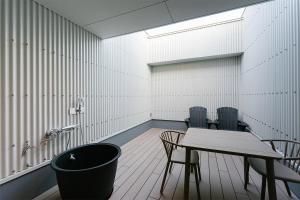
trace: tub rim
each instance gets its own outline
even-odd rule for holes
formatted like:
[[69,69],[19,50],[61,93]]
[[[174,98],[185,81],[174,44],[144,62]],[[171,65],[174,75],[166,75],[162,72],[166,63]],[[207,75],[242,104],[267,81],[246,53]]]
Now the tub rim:
[[[121,148],[117,145],[110,143],[92,143],[94,144],[89,144],[83,145],[76,147],[73,148],[66,151],[64,151],[56,156],[51,160],[51,168],[55,170],[55,171],[66,172],[66,173],[71,172],[83,172],[88,171],[102,167],[111,163],[117,160],[121,155]],[[117,155],[107,162],[103,163],[103,164],[92,167],[81,169],[72,170],[68,169],[64,169],[57,166],[56,163],[57,159],[64,154],[70,153],[72,151],[76,149],[82,148],[88,146],[99,146],[97,145],[107,146],[111,146],[116,148],[118,152]]]

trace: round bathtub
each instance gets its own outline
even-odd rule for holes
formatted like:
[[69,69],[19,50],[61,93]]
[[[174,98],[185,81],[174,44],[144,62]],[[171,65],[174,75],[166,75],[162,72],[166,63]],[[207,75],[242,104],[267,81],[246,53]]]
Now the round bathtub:
[[117,145],[106,143],[99,143],[97,144],[90,144],[82,146],[63,152],[52,160],[51,167],[55,170],[58,184],[61,196],[64,199],[108,199],[113,191],[113,187],[117,166],[118,159],[121,154],[121,149]]

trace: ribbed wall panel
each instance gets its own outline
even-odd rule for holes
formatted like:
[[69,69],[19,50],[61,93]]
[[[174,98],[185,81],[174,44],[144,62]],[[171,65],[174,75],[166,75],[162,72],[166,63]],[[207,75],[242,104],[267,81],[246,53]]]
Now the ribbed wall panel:
[[211,26],[204,28],[189,31],[155,38],[151,38],[148,43],[149,47],[148,63],[161,63],[179,60],[197,59],[215,56],[225,55],[238,54],[242,52],[242,24],[241,20],[223,24]]
[[216,109],[219,107],[226,106],[239,107],[239,86],[240,64],[240,57],[233,57],[229,58],[217,59],[203,61],[166,65],[152,67],[152,118],[156,119],[173,120],[178,120],[182,121],[189,116],[189,107],[196,106],[205,106],[208,110],[208,118],[213,120],[217,118],[216,113]]
[[244,37],[244,55],[242,61],[241,79],[240,106],[245,121],[249,123],[254,132],[264,138],[300,139],[300,120],[299,116],[300,110],[299,101],[300,103],[299,92],[300,79],[299,60],[299,0],[278,0],[246,8],[244,15],[243,29]]
[[[39,144],[47,129],[60,128],[70,124],[77,124],[81,122],[84,135],[85,142],[98,141],[120,131],[141,123],[150,119],[149,115],[151,105],[150,100],[151,85],[150,70],[146,64],[146,39],[143,32],[102,41],[96,36],[31,0],[0,0],[0,62],[1,78],[0,115],[1,119],[0,134],[0,183],[12,176],[50,160],[55,155],[66,149],[67,135],[60,136],[44,145]],[[75,106],[78,97],[84,98],[85,113],[80,115],[69,115],[69,108]],[[82,144],[79,129],[71,133],[70,148]],[[26,142],[33,148],[28,151],[25,156],[21,156],[22,150]]]

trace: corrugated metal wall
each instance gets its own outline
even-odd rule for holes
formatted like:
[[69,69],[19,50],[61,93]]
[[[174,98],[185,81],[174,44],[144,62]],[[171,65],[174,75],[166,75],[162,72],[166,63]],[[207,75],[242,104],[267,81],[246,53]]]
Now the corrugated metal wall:
[[197,59],[201,58],[224,55],[237,54],[242,52],[242,24],[241,20],[232,22],[189,31],[160,37],[154,38],[149,39],[149,50],[148,63],[161,63],[179,60]]
[[192,106],[205,106],[208,110],[208,118],[212,119],[216,119],[216,109],[219,107],[226,106],[239,107],[239,91],[240,57],[232,57],[230,58],[226,58],[209,60],[194,62],[175,64],[158,66],[152,67],[152,118],[156,119],[173,120],[183,120],[189,116],[188,109]]
[[245,121],[249,123],[254,132],[264,138],[272,138],[295,139],[300,140],[300,108],[299,104],[300,100],[299,95],[300,80],[299,59],[299,0],[277,0],[247,8],[244,14],[243,30],[244,36],[244,55],[242,61],[241,77],[240,106]]
[[[97,37],[62,17],[31,0],[0,0],[0,62],[1,78],[0,115],[1,119],[0,134],[0,182],[17,175],[36,166],[46,162],[61,151],[65,150],[67,136],[61,136],[45,145],[39,144],[47,129],[58,128],[71,124],[78,124],[81,120],[85,140],[90,142],[100,140],[117,132],[149,120],[151,83],[150,70],[146,64],[146,40],[144,32],[102,41]],[[69,115],[69,108],[74,105],[80,96],[84,101],[85,113],[81,115]],[[71,136],[70,148],[82,143],[78,128]],[[35,148],[29,150],[25,156],[21,156],[23,148],[26,142]]]

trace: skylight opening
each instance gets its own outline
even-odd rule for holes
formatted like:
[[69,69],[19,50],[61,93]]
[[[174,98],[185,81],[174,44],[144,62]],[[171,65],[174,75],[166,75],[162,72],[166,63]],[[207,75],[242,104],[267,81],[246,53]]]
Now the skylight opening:
[[204,26],[215,25],[213,24],[223,23],[234,20],[241,19],[245,8],[239,8],[241,9],[237,9],[224,12],[216,14],[198,18],[193,19],[164,26],[147,30],[145,31],[148,36],[151,37],[161,36],[176,33],[199,28]]

